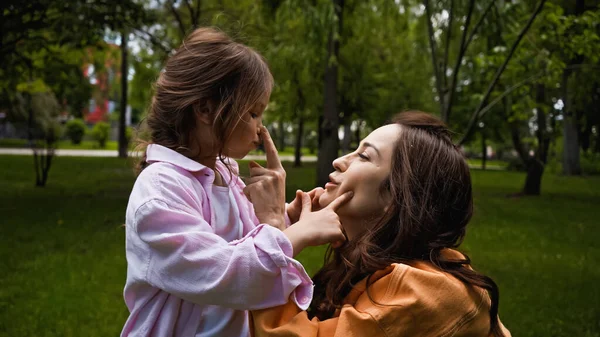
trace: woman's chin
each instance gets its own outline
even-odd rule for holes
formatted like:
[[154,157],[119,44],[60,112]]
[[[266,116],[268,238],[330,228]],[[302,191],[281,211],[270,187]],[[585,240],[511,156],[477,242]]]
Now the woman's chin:
[[334,193],[333,193],[330,191],[325,190],[325,192],[324,193],[320,195],[318,202],[321,209],[326,207],[335,199],[337,195]]

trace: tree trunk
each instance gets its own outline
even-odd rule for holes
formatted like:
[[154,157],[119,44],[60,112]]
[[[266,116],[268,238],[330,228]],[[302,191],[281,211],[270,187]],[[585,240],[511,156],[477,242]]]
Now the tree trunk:
[[[33,133],[34,125],[34,120],[32,104],[32,98],[31,94],[26,94],[27,99],[28,119],[28,139],[29,145],[33,151],[34,169],[36,176],[36,182],[35,186],[39,187],[43,186],[41,182],[41,178],[39,165],[38,154],[36,149],[36,145]],[[30,81],[32,80],[30,77]]]
[[569,97],[568,80],[571,70],[567,69],[563,72],[563,99],[564,103],[563,112],[563,137],[564,141],[563,160],[563,173],[566,175],[581,175],[578,134],[576,115],[573,111],[574,110],[571,98]]
[[[275,123],[272,123],[268,128],[268,130],[274,143],[279,141],[279,131]],[[262,151],[264,151],[264,148],[262,144],[261,144],[259,148]]]
[[299,81],[297,72],[294,72],[293,81],[296,87],[297,103],[296,112],[297,110],[297,117],[298,121],[296,138],[295,147],[295,152],[294,167],[298,167],[302,166],[301,158],[302,144],[302,140],[304,136],[304,120],[305,106],[306,104],[304,94]]
[[301,167],[302,165],[301,158],[302,142],[304,131],[304,119],[302,115],[300,115],[298,119],[298,128],[296,136],[295,149],[295,154],[294,167]]
[[351,122],[348,118],[344,123],[344,135],[342,141],[342,153],[345,154],[349,152],[352,138],[351,123]]
[[579,129],[580,133],[579,134],[581,150],[585,153],[586,152],[590,149],[591,143],[592,129],[592,125],[589,120],[586,120],[585,126],[584,127]]
[[[575,65],[583,63],[583,57],[580,55],[576,55],[569,63],[569,67],[563,71],[563,83],[562,83],[564,107],[563,108],[563,134],[564,142],[563,165],[563,173],[566,175],[581,175],[578,127],[577,115],[573,106],[568,87],[569,78],[573,71],[570,68]],[[584,0],[576,0],[574,16],[580,16],[585,10]]]
[[280,118],[278,122],[279,126],[279,136],[280,136],[278,140],[279,142],[278,151],[285,151],[285,137],[286,135],[285,128],[283,120],[283,118]]
[[543,174],[547,160],[550,139],[548,135],[546,119],[546,114],[544,110],[546,97],[546,89],[544,85],[538,83],[535,88],[536,110],[536,118],[538,126],[536,134],[538,141],[538,147],[536,151],[535,157],[530,157],[526,162],[527,170],[527,174],[523,191],[525,195],[541,195],[541,185]]
[[486,139],[484,130],[482,127],[481,131],[482,143],[481,142],[482,148],[481,147],[482,153],[482,162],[481,166],[482,170],[485,170],[486,168],[487,152],[486,143]]
[[361,131],[360,133],[361,121],[359,120],[357,120],[357,126],[355,131],[355,135],[356,147],[354,148],[358,148],[359,145],[361,140]]
[[127,49],[128,39],[128,32],[125,28],[122,33],[121,50],[122,59],[121,60],[121,98],[119,122],[118,145],[118,154],[119,158],[128,158],[128,141],[126,137],[126,118],[128,99],[128,53]]
[[541,191],[541,183],[542,177],[544,170],[544,166],[542,162],[536,158],[530,157],[527,164],[527,174],[523,191],[524,195],[540,195]]
[[[324,79],[324,106],[323,121],[321,124],[321,134],[322,138],[319,148],[317,168],[317,186],[323,186],[329,180],[328,176],[332,169],[332,162],[338,157],[339,143],[338,131],[339,121],[337,102],[337,87],[338,73],[337,62],[339,54],[339,39],[341,35],[344,0],[332,0],[335,13],[338,19],[337,35],[333,29],[329,32],[328,41],[328,45],[327,62]],[[332,58],[336,62],[331,62]]]
[[322,126],[324,119],[322,115],[318,117],[317,136],[317,148],[320,150],[323,139],[323,133]]
[[[595,138],[594,154],[595,153],[600,153],[600,134],[597,134]],[[596,126],[598,131],[599,133],[600,131],[600,123]]]
[[545,85],[541,84],[537,84],[536,87],[536,96],[535,96],[537,105],[536,110],[536,118],[538,126],[536,134],[538,142],[538,148],[536,152],[537,157],[543,165],[547,165],[548,151],[549,151],[550,139],[549,131],[547,129],[547,116],[545,111],[546,103],[546,90]]
[[524,146],[523,145],[519,131],[518,123],[514,121],[510,122],[508,118],[510,115],[510,107],[512,104],[509,97],[505,97],[503,100],[504,104],[504,117],[508,122],[510,130],[512,143],[520,158],[523,163],[527,168],[527,174],[524,186],[522,192],[525,195],[540,195],[541,191],[541,181],[544,169],[543,163],[537,159],[528,155]]

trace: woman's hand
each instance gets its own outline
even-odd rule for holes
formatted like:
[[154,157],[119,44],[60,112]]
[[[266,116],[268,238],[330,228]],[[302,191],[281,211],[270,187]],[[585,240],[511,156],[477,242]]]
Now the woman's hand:
[[352,198],[354,192],[347,192],[337,198],[324,208],[316,212],[312,212],[312,201],[308,193],[302,192],[302,210],[299,221],[295,224],[285,229],[284,233],[292,243],[294,256],[308,246],[316,246],[331,243],[339,246],[346,240],[339,217],[336,212],[338,209]]
[[244,193],[252,203],[257,217],[261,223],[266,223],[282,230],[285,228],[285,220],[284,216],[285,208],[285,183],[286,173],[278,156],[277,149],[264,125],[261,129],[261,138],[263,139],[267,160],[266,168],[253,161],[249,162],[250,176],[244,189]]
[[[302,197],[304,192],[297,189],[295,198],[288,206],[286,210],[291,223],[294,224],[300,219],[300,215],[302,211]],[[325,191],[322,187],[317,187],[307,193],[311,199],[312,211],[320,210],[319,198]]]

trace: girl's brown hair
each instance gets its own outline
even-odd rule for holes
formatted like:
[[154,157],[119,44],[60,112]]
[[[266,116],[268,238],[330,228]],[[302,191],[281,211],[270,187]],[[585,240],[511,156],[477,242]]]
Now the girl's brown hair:
[[392,122],[401,126],[392,161],[390,175],[381,188],[382,193],[389,193],[392,197],[391,206],[370,231],[336,250],[329,249],[326,256],[326,264],[314,277],[315,295],[309,311],[311,316],[326,319],[332,316],[354,284],[378,270],[383,269],[393,263],[408,263],[418,261],[427,261],[465,283],[486,289],[491,297],[490,318],[490,333],[496,336],[503,336],[498,321],[499,290],[493,280],[470,269],[470,261],[466,254],[464,259],[448,259],[443,256],[442,251],[447,248],[456,248],[461,244],[473,212],[472,188],[469,167],[459,149],[452,143],[450,131],[439,119],[423,112],[411,111],[396,115]]
[[[273,77],[263,57],[249,47],[234,41],[224,33],[213,28],[199,28],[192,32],[168,60],[155,85],[155,92],[145,121],[150,143],[159,144],[193,158],[199,156],[204,149],[196,142],[194,131],[196,127],[196,113],[209,113],[212,120],[219,158],[222,158],[223,147],[237,124],[241,121],[242,115],[248,111],[266,95],[270,95],[273,84]],[[147,166],[145,154],[137,166],[138,173]],[[138,148],[143,148],[149,142],[142,142]],[[192,149],[196,149],[196,153],[191,153]]]

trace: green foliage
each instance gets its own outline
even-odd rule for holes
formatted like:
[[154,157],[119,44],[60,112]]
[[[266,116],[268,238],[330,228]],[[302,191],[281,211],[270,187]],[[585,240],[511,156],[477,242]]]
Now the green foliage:
[[153,85],[159,74],[161,67],[161,60],[158,53],[149,54],[146,50],[142,50],[139,54],[134,56],[132,61],[132,65],[135,72],[133,78],[130,82],[129,99],[129,104],[132,108],[132,119],[138,120],[146,114],[153,92]]
[[106,147],[106,143],[109,137],[110,131],[110,124],[101,121],[101,122],[96,123],[92,129],[91,132],[92,137],[97,141],[100,148],[104,148]]
[[125,136],[128,144],[131,144],[131,141],[135,131],[132,127],[130,127],[130,126],[126,128]]
[[600,175],[600,153],[593,153],[589,152],[585,153],[581,156],[581,164],[582,172],[587,175]]
[[80,144],[86,132],[87,128],[86,124],[80,119],[76,118],[68,121],[65,126],[65,132],[67,136],[71,141],[74,145]]

